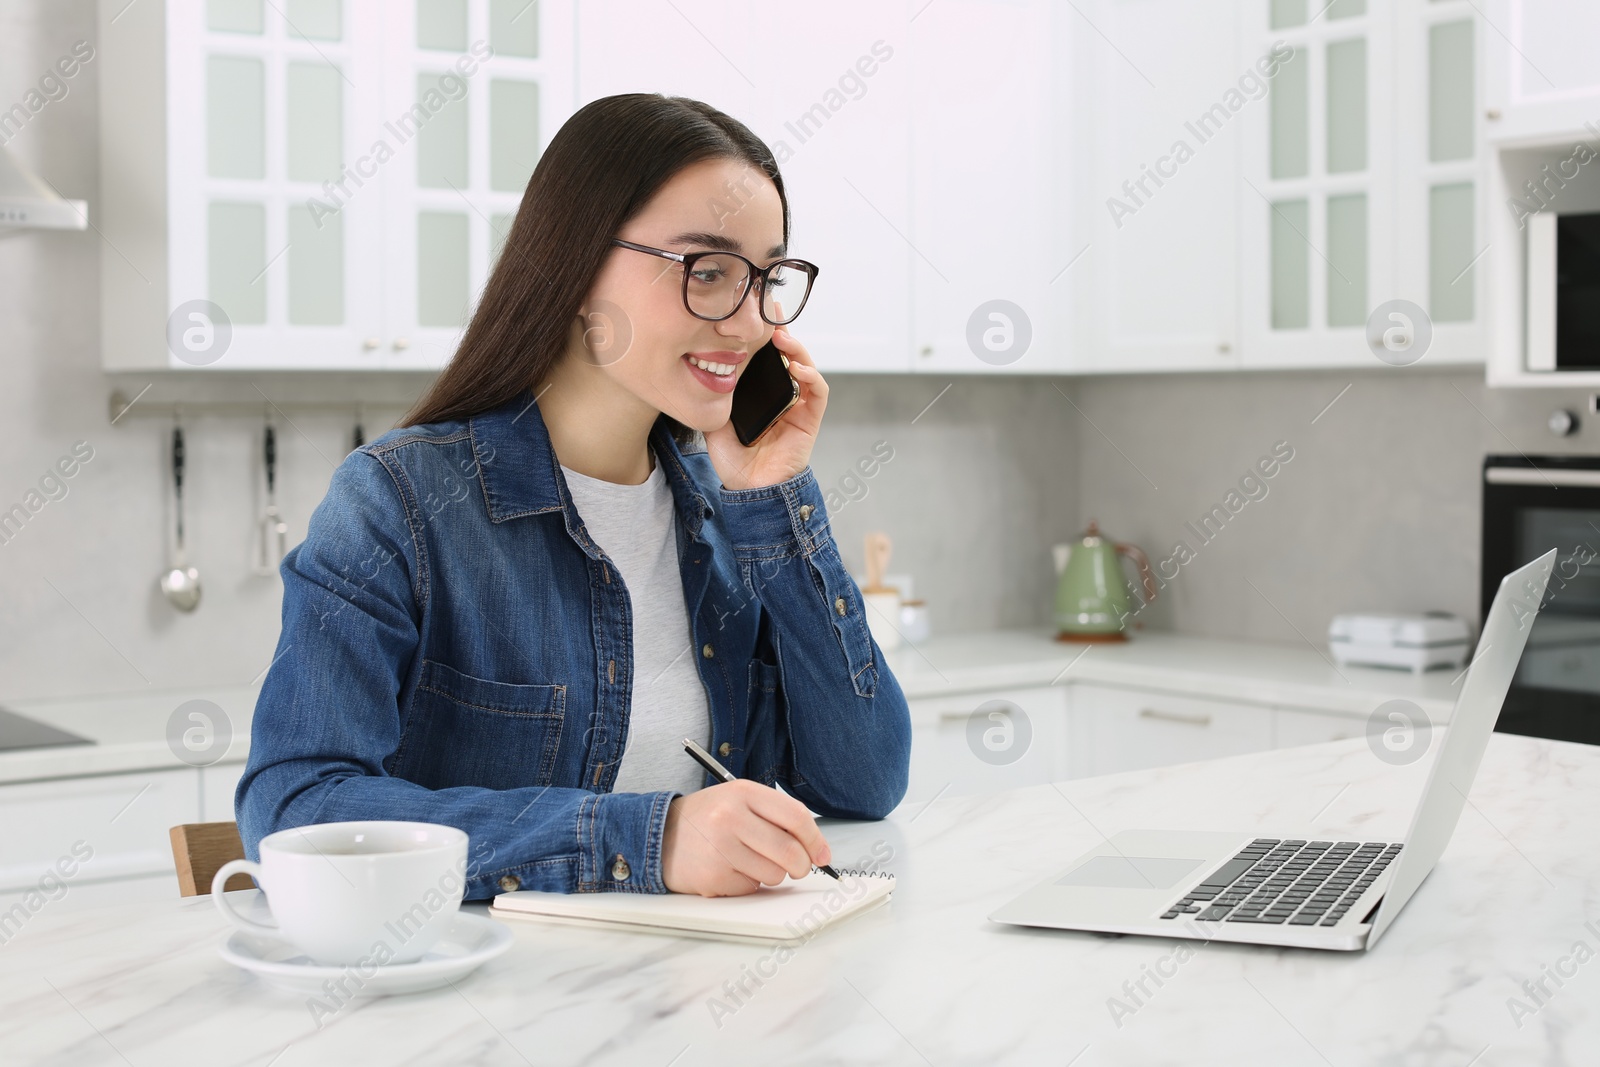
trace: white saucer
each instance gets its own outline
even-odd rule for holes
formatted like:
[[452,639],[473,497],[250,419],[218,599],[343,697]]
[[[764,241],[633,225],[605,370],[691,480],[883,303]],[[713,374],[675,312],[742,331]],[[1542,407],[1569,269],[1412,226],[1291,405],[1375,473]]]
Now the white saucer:
[[353,965],[335,966],[318,964],[296,947],[281,940],[235,931],[218,950],[223,959],[257,975],[270,984],[299,994],[325,996],[324,982],[343,979],[340,997],[365,997],[415,992],[438,987],[459,979],[509,949],[515,935],[502,923],[475,914],[458,912],[438,942],[416,962],[377,966],[370,977],[362,977]]

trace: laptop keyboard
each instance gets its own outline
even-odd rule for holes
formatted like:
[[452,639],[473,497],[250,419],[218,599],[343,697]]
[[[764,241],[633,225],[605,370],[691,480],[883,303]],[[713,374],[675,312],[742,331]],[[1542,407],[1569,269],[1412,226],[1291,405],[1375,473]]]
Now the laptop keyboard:
[[1333,926],[1402,849],[1401,844],[1261,839],[1256,839],[1194,888],[1160,918],[1176,919],[1187,915],[1201,921]]

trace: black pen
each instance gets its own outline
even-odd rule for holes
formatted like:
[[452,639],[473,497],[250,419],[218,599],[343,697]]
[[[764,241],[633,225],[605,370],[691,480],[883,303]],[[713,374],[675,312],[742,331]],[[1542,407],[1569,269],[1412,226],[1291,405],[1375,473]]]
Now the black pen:
[[[711,754],[691,739],[685,738],[683,743],[686,751],[705,769],[722,782],[732,782],[739,779],[720,764]],[[813,865],[813,870],[819,870],[837,880],[842,880],[840,876],[830,865]]]

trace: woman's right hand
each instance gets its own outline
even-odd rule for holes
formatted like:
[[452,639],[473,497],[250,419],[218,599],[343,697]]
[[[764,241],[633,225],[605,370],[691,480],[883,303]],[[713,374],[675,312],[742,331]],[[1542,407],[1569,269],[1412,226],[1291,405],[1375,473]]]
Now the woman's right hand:
[[786,874],[797,879],[807,876],[812,866],[831,862],[831,849],[806,807],[795,799],[752,780],[742,779],[708,787],[673,799],[669,805],[663,842],[662,876],[668,891],[706,896],[744,895],[756,891],[760,885],[778,885]]

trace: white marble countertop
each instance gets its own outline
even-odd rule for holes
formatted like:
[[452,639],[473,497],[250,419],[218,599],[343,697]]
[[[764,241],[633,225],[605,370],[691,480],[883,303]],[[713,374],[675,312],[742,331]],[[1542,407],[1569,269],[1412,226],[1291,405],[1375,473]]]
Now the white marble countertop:
[[1073,644],[1058,642],[1045,630],[1008,630],[935,637],[916,646],[905,645],[884,654],[909,699],[1013,686],[1039,686],[1079,682],[1129,686],[1248,701],[1282,707],[1306,707],[1366,716],[1383,699],[1411,699],[1437,722],[1448,721],[1461,671],[1437,669],[1419,674],[1394,669],[1335,666],[1327,650],[1306,645],[1216,639],[1162,632],[1139,632],[1123,644]]
[[[1300,1065],[1455,1067],[1600,1062],[1599,959],[1573,965],[1574,946],[1600,947],[1600,854],[1593,848],[1600,819],[1600,747],[1495,734],[1457,831],[1441,861],[1374,950],[1352,954],[1191,942],[1193,956],[1174,966],[1175,941],[1003,927],[986,921],[989,911],[1116,831],[1147,826],[1379,839],[1402,835],[1429,761],[1391,768],[1357,739],[902,807],[882,822],[823,822],[837,859],[847,863],[890,849],[899,887],[885,907],[820,933],[735,1004],[728,991],[767,954],[760,946],[517,923],[511,950],[449,989],[353,1003],[319,1029],[303,999],[265,986],[216,955],[228,929],[207,898],[53,913],[47,904],[0,950],[0,1059],[27,1064],[585,1064],[847,1064]],[[1169,976],[1117,1023],[1110,1003],[1166,957]],[[1536,1003],[1522,985],[1560,967],[1570,974]],[[736,1008],[717,1024],[713,997]],[[1530,1009],[1518,1024],[1511,1003]]]
[[[1454,699],[1457,670],[1418,674],[1373,668],[1337,668],[1312,646],[1221,640],[1159,632],[1140,633],[1122,645],[1073,645],[1056,642],[1043,630],[1008,630],[942,636],[885,654],[909,699],[1018,687],[1095,683],[1141,687],[1284,707],[1305,707],[1364,716],[1384,700],[1398,697],[1414,701],[1434,722],[1447,722]],[[1,706],[95,740],[96,744],[0,752],[0,783],[184,766],[167,742],[168,722],[181,704],[194,699],[210,700],[225,713],[234,736],[222,762],[241,763],[248,757],[250,726],[259,686],[234,686],[82,697],[0,700]]]
[[187,702],[198,699],[212,702],[225,716],[232,736],[227,752],[214,762],[243,763],[248,755],[250,727],[259,687],[234,686],[165,691],[159,690],[87,697],[0,700],[0,706],[95,741],[92,745],[75,744],[0,752],[0,783],[189,766],[169,746],[167,730],[175,712]]

